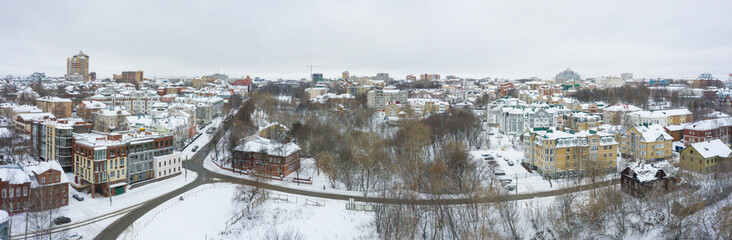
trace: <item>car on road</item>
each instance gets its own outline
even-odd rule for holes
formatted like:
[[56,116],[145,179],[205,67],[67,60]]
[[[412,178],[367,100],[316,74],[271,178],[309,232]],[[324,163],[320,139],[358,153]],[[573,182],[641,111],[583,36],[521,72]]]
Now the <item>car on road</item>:
[[84,201],[84,197],[77,194],[73,194],[72,197],[78,201]]
[[500,169],[494,169],[493,171],[494,175],[500,176],[505,175],[505,171],[504,171]]
[[495,158],[493,156],[489,154],[488,156],[484,156],[484,160],[494,160]]
[[71,219],[68,217],[62,216],[54,219],[54,221],[53,221],[55,225],[59,225],[69,223],[71,222]]
[[82,239],[82,236],[79,234],[75,232],[71,231],[72,232],[66,232],[63,237],[64,240],[77,240]]
[[507,163],[509,166],[514,166],[514,162],[512,160],[508,160]]
[[193,149],[192,148],[192,152],[196,152],[198,150],[199,146],[200,145],[195,145]]
[[516,185],[512,184],[511,184],[504,186],[505,189],[509,191],[512,191],[516,190]]

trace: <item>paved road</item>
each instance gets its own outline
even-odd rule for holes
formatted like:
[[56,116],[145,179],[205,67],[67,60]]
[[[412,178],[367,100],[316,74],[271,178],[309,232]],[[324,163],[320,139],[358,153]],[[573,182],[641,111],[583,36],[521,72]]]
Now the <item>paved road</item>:
[[[205,144],[184,167],[187,169],[198,173],[197,178],[192,182],[178,189],[148,201],[131,211],[108,226],[97,236],[93,239],[117,239],[126,228],[131,225],[145,214],[163,203],[199,186],[209,183],[220,182],[227,182],[237,184],[250,185],[259,184],[251,180],[237,178],[209,171],[203,167],[203,161],[212,148],[212,144]],[[263,188],[275,191],[311,197],[340,200],[348,200],[352,198],[356,201],[375,203],[404,204],[431,205],[445,205],[475,203],[475,199],[458,198],[456,199],[407,199],[387,198],[356,196],[323,192],[319,192],[289,188],[277,185],[265,184]],[[505,201],[522,200],[543,197],[549,197],[574,192],[583,191],[613,185],[619,183],[618,179],[585,185],[542,192],[532,193],[515,194],[503,196],[497,199],[479,199],[479,202]],[[209,143],[219,142],[213,140]]]

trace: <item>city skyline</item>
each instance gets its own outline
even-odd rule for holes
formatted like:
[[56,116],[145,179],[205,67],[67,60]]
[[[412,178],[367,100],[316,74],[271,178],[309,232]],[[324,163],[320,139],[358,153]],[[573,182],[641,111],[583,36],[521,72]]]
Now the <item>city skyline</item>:
[[723,80],[732,70],[732,30],[728,26],[732,19],[724,10],[732,8],[732,3],[722,1],[667,4],[663,2],[581,2],[575,1],[518,3],[448,2],[342,2],[296,2],[274,3],[250,2],[182,3],[162,1],[153,3],[131,2],[105,4],[49,1],[40,3],[8,2],[0,12],[0,32],[6,33],[0,40],[0,50],[5,56],[0,63],[0,74],[26,74],[44,72],[51,76],[63,76],[66,71],[65,60],[82,50],[90,56],[89,72],[97,72],[98,78],[111,78],[113,74],[131,70],[144,70],[147,77],[198,76],[219,72],[234,77],[249,75],[272,79],[292,79],[309,78],[309,65],[315,65],[313,72],[324,73],[325,78],[338,78],[343,70],[359,76],[372,76],[379,72],[386,72],[396,79],[402,79],[409,74],[435,73],[473,78],[522,78],[537,77],[548,80],[568,67],[584,77],[617,76],[624,72],[632,72],[636,78],[693,78],[706,71]]

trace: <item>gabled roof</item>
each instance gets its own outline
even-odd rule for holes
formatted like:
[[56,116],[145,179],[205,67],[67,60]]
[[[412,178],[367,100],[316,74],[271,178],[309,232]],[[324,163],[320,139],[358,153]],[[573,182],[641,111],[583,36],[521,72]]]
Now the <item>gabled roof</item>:
[[653,125],[643,126],[637,126],[633,127],[641,134],[643,142],[653,142],[671,139],[673,139],[674,138],[667,133],[666,132],[661,125],[655,124],[651,124]]
[[693,143],[691,146],[698,151],[700,155],[704,158],[716,157],[720,157],[724,158],[729,157],[732,153],[732,149],[731,149],[719,139],[715,139],[715,140],[704,142]]

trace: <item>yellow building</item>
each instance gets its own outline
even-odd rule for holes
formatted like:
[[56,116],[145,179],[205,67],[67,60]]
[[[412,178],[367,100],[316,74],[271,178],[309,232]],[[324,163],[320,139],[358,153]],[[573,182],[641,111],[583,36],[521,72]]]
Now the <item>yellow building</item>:
[[51,113],[58,118],[66,118],[71,117],[72,109],[72,101],[69,99],[47,96],[48,97],[43,97],[36,99],[36,105],[45,112]]
[[616,167],[616,162],[618,155],[618,143],[611,134],[601,133],[593,131],[567,132],[544,128],[535,128],[526,132],[523,136],[524,142],[524,164],[541,175],[546,177],[559,178],[578,175],[589,171],[598,170],[608,172],[614,171]]
[[216,79],[212,77],[205,76],[200,78],[195,78],[191,80],[191,84],[193,88],[199,89],[204,87],[210,83],[213,83]]
[[711,141],[694,143],[687,147],[681,151],[680,168],[683,169],[704,174],[714,173],[721,162],[730,161],[730,155],[732,154],[732,150],[719,139],[716,139]]
[[108,135],[100,139],[93,137],[79,139],[75,141],[73,145],[74,157],[74,164],[73,171],[75,175],[75,183],[82,185],[90,185],[92,188],[92,197],[94,197],[96,192],[100,192],[108,196],[112,196],[124,193],[126,188],[126,181],[127,149],[126,144],[122,141],[120,135]]
[[566,129],[570,129],[574,131],[587,131],[592,129],[596,129],[598,127],[602,124],[602,115],[596,115],[590,114],[583,112],[573,112],[573,113],[561,115],[561,123]]
[[70,58],[67,58],[67,69],[66,80],[80,80],[87,81],[91,80],[89,72],[89,56],[80,51],[79,53]]
[[623,157],[629,158],[633,161],[641,160],[646,163],[662,160],[672,157],[672,143],[673,137],[666,132],[661,125],[655,124],[651,125],[645,124],[643,125],[635,126],[627,130],[626,133],[621,136],[621,153]]

